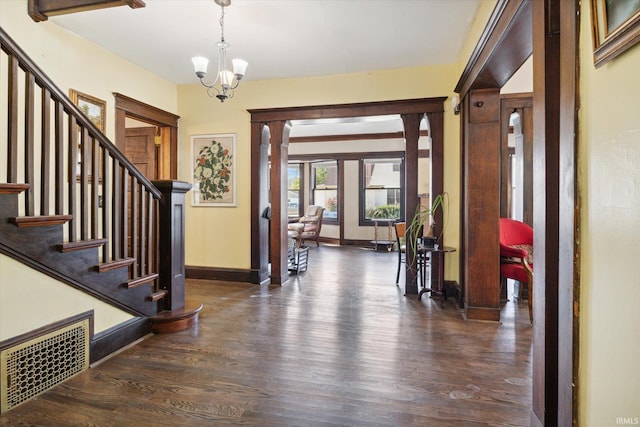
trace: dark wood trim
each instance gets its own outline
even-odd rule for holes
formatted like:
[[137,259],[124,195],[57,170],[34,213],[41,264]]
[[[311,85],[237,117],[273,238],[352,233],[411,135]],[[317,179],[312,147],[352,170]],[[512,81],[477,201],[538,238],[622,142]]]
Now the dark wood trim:
[[187,279],[199,279],[223,281],[236,282],[244,282],[255,283],[252,271],[248,270],[224,268],[200,266],[185,266],[185,273]]
[[[580,270],[576,258],[579,236],[574,221],[576,217],[575,182],[576,94],[577,37],[579,18],[577,14],[578,2],[559,0],[536,1],[526,0],[500,0],[456,88],[469,103],[466,95],[473,89],[488,86],[499,88],[513,73],[503,73],[533,53],[534,77],[533,125],[534,129],[534,232],[536,251],[534,286],[533,405],[530,419],[531,425],[577,425],[576,396],[578,348],[577,341],[578,314],[575,308],[579,278],[575,273]],[[466,240],[468,232],[466,225],[471,219],[470,214],[465,212],[465,201],[472,197],[462,186],[461,192],[461,237]],[[466,283],[471,276],[462,266],[466,259],[473,256],[462,247],[461,252],[461,279]],[[466,120],[462,120],[463,141],[474,136]],[[468,155],[462,150],[462,172],[469,162]]]
[[[352,134],[330,135],[318,135],[302,137],[290,137],[290,143],[326,142],[345,141],[368,140],[393,139],[404,139],[404,132],[400,131],[399,132]],[[428,130],[420,130],[420,137],[429,136]]]
[[151,323],[147,317],[135,317],[124,322],[99,333],[95,335],[90,344],[90,364],[94,364],[102,359],[142,338],[151,333]]
[[[309,162],[325,160],[349,160],[358,161],[364,159],[405,158],[405,151],[387,151],[385,152],[360,152],[338,153],[306,154],[289,155],[289,160],[294,161]],[[418,151],[418,158],[426,158],[430,157],[430,150],[426,149],[422,149]]]
[[560,68],[560,4],[562,0],[552,0],[543,2],[534,2],[532,12],[536,25],[533,32],[534,96],[534,132],[533,159],[536,169],[533,176],[534,192],[534,262],[535,266],[533,292],[534,343],[532,352],[534,368],[532,376],[533,386],[533,397],[532,410],[545,425],[557,425],[558,411],[558,320],[559,204],[559,142]]
[[131,265],[135,262],[135,258],[123,258],[115,260],[108,262],[99,264],[96,270],[102,273],[118,269],[127,267]]
[[287,235],[288,216],[287,211],[287,181],[283,178],[287,175],[288,157],[288,142],[290,126],[287,120],[275,120],[267,123],[270,131],[269,144],[271,148],[270,177],[271,226],[270,233],[271,279],[272,284],[282,284],[288,280]]
[[429,98],[359,103],[345,104],[336,104],[315,106],[274,108],[262,109],[253,109],[247,110],[251,115],[251,122],[266,122],[274,120],[286,120],[332,118],[341,118],[379,115],[438,112],[443,110],[443,103],[448,97],[435,97]]
[[269,127],[264,123],[253,122],[251,126],[251,203],[250,210],[251,232],[251,268],[250,283],[261,284],[267,282],[269,278],[269,253],[270,219],[264,216],[265,209],[270,208],[269,197],[269,158],[268,154],[269,136]]
[[559,153],[558,176],[559,199],[558,242],[558,317],[557,321],[558,361],[558,425],[580,425],[578,407],[579,375],[579,344],[580,264],[580,229],[575,219],[580,218],[580,205],[576,199],[578,193],[577,174],[577,165],[578,117],[577,108],[579,104],[578,87],[578,70],[575,64],[579,64],[579,2],[559,1],[560,49],[558,60],[560,64],[559,85]]
[[144,1],[140,0],[28,0],[28,15],[36,22],[47,21],[49,17],[93,10],[111,7],[124,6],[126,5],[133,9],[138,8],[145,7]]
[[198,324],[200,311],[204,308],[204,304],[200,304],[196,306],[185,307],[170,311],[164,311],[150,318],[153,332],[157,334],[178,332],[193,327]]
[[108,239],[91,239],[93,240],[70,242],[68,242],[58,245],[57,249],[61,252],[66,253],[64,252],[69,252],[87,249],[92,248],[100,247],[104,245],[108,242]]
[[30,189],[30,184],[25,184],[5,183],[0,183],[0,194],[19,194]]
[[[364,158],[358,160],[358,192],[359,196],[358,211],[358,225],[371,227],[376,226],[374,222],[365,218],[365,206],[366,190],[364,187],[364,160],[368,160],[371,158]],[[399,189],[402,190],[405,182],[405,176],[404,151],[401,156],[403,157],[391,158],[388,159],[396,159],[400,160],[400,185]],[[404,191],[401,190],[400,203],[401,208],[398,220],[406,218],[405,217]]]
[[0,342],[0,351],[2,351],[30,340],[37,337],[44,335],[80,321],[87,319],[89,320],[89,329],[90,339],[92,339],[94,331],[94,310],[89,310],[49,324]]
[[461,76],[455,88],[455,92],[459,93],[462,99],[470,89],[499,88],[503,86],[528,58],[532,52],[532,41],[531,0],[499,0]]
[[[434,120],[443,120],[443,103],[448,97],[435,97],[418,99],[347,104],[338,104],[319,106],[277,108],[269,109],[258,109],[248,110],[251,115],[252,131],[252,168],[251,172],[252,192],[251,196],[253,209],[251,213],[252,235],[252,253],[251,257],[252,275],[252,283],[262,283],[262,272],[268,272],[268,267],[266,258],[262,250],[256,252],[254,243],[260,242],[269,231],[260,223],[261,203],[268,204],[269,187],[263,181],[263,171],[267,162],[267,158],[260,148],[263,137],[261,127],[275,120],[285,121],[297,119],[339,118],[395,114],[427,114],[431,123],[432,141],[435,146],[443,146],[443,137],[442,132],[436,137],[433,127]],[[432,188],[442,188],[443,178],[441,174],[442,166],[437,166],[435,170],[441,173],[433,172]],[[281,218],[277,217],[278,212],[274,210],[272,204],[271,232],[274,233],[274,221],[286,221],[287,217]],[[273,198],[273,185],[278,185],[281,181],[279,176],[274,176],[274,169],[272,166],[270,181],[272,186],[271,193]],[[280,248],[271,247],[272,258],[275,251],[285,250],[286,234],[282,233]],[[274,158],[282,159],[276,150],[272,148],[271,153]],[[417,169],[406,171],[417,180]],[[283,278],[276,277],[272,279],[272,283],[276,283]],[[415,152],[412,156],[418,156],[417,146]],[[435,126],[442,129],[442,123]],[[277,236],[272,237],[272,241],[277,240]],[[416,135],[420,134],[418,128]],[[415,196],[417,204],[417,192]]]
[[146,122],[151,121],[151,124],[168,126],[173,127],[178,127],[178,123],[180,116],[166,111],[124,95],[116,92],[113,93],[115,101],[115,108],[120,109],[126,112],[127,116]]
[[159,274],[155,273],[140,277],[139,278],[130,280],[123,284],[125,286],[128,288],[133,288],[147,284],[148,284],[152,282],[158,278]]
[[71,215],[51,215],[47,216],[39,216],[17,217],[10,220],[19,227],[32,227],[47,226],[65,224],[73,218]]
[[125,150],[125,130],[126,128],[125,121],[127,117],[133,118],[150,124],[150,125],[168,129],[167,135],[162,138],[164,140],[169,139],[169,149],[162,151],[169,156],[161,156],[168,165],[163,165],[159,170],[169,170],[169,176],[158,176],[157,179],[166,179],[177,180],[178,126],[179,116],[126,96],[120,93],[114,92],[116,116],[115,125],[115,139],[116,145],[123,153]]
[[[344,160],[341,159],[337,161],[338,181],[338,215],[339,235],[339,239],[340,243],[344,238],[345,218],[345,171]],[[334,223],[331,221],[326,221],[327,224]]]

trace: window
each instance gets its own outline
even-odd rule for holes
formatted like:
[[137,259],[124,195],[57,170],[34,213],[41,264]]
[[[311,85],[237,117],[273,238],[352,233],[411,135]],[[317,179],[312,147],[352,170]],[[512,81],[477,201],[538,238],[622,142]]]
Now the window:
[[362,193],[360,207],[361,205],[361,216],[360,221],[361,225],[370,224],[372,219],[398,219],[404,217],[403,189],[404,189],[403,169],[402,159],[365,159],[361,161],[361,185]]
[[322,162],[312,163],[311,168],[311,172],[313,188],[312,195],[312,203],[324,207],[323,219],[331,221],[337,221],[338,217],[338,172],[337,161]]
[[288,164],[288,205],[287,212],[289,217],[301,217],[303,213],[302,186],[303,174],[302,163]]

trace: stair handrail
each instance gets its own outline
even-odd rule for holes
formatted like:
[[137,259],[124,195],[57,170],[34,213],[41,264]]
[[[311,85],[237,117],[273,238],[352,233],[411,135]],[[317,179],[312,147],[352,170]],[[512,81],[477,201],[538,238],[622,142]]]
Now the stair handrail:
[[32,74],[39,85],[48,89],[52,97],[58,102],[62,104],[66,112],[74,116],[76,120],[85,128],[89,130],[89,134],[93,137],[117,160],[157,199],[162,199],[162,194],[122,153],[106,136],[76,105],[72,103],[68,96],[61,91],[51,80],[29,57],[0,26],[0,43],[2,50],[18,59],[18,64],[23,70]]

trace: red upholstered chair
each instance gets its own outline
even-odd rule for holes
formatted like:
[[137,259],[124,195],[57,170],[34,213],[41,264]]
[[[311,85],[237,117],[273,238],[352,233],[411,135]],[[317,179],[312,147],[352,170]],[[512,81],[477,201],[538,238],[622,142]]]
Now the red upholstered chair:
[[528,301],[530,322],[532,323],[533,275],[533,230],[528,224],[515,220],[507,218],[500,218],[500,251],[501,261],[500,266],[501,276],[527,284],[528,288]]

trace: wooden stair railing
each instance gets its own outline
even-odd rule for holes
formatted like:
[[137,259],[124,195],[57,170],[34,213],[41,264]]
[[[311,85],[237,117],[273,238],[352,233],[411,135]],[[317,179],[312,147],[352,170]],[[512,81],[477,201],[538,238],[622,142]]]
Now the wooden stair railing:
[[[6,176],[0,176],[3,194],[19,194],[19,216],[10,220],[19,226],[33,226],[64,223],[64,242],[59,247],[60,252],[99,247],[98,271],[108,271],[112,268],[127,268],[129,272],[129,283],[151,283],[150,298],[164,298],[172,286],[160,285],[162,278],[158,278],[159,204],[163,195],[116,147],[16,44],[0,27],[0,64],[6,64],[6,69],[0,70],[0,85],[0,102],[6,103],[7,116],[0,118],[0,171],[6,169]],[[160,304],[159,311],[165,308]]]

